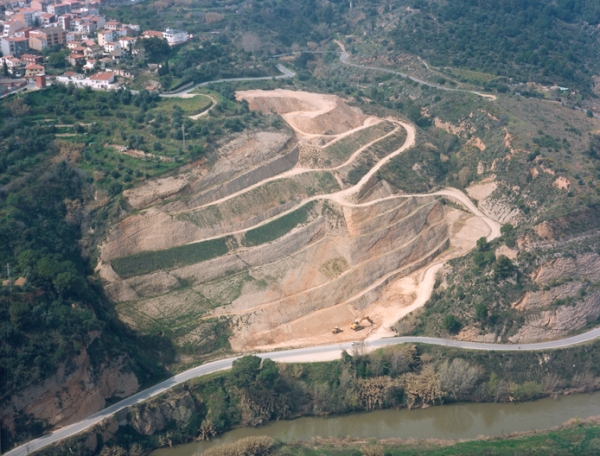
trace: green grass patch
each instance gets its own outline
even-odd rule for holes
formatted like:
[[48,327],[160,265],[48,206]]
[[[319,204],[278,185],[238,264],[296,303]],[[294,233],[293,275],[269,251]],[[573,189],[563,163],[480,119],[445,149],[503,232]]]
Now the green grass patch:
[[203,112],[211,106],[212,102],[208,97],[202,94],[196,94],[196,96],[189,98],[181,98],[177,97],[173,98],[162,98],[155,111],[163,111],[166,113],[170,114],[176,105],[182,109],[184,115],[194,115]]
[[228,250],[226,237],[207,241],[179,246],[163,250],[143,252],[113,260],[111,264],[116,273],[125,278],[137,275],[145,274],[165,269],[170,269],[189,265],[209,260],[226,254]]
[[309,212],[315,203],[311,202],[292,212],[276,219],[262,226],[249,231],[246,234],[243,241],[244,246],[249,247],[271,242],[285,235],[298,225],[307,221]]

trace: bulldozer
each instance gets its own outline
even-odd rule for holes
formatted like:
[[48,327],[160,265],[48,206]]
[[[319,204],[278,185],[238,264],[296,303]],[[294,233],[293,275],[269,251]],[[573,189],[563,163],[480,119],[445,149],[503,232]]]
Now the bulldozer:
[[363,329],[364,327],[360,324],[365,320],[367,320],[372,326],[374,323],[370,318],[369,316],[366,316],[356,320],[351,324],[350,328],[355,331],[358,331]]
[[343,331],[342,330],[342,329],[337,326],[336,326],[330,331],[334,334],[337,334]]

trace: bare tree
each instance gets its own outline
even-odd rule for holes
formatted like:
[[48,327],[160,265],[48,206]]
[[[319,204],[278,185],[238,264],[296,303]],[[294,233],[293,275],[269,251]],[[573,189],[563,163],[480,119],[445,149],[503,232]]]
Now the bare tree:
[[439,374],[440,386],[445,395],[450,398],[455,400],[466,399],[476,386],[482,375],[482,369],[478,366],[474,366],[460,358],[456,358],[450,363],[446,362],[442,364],[439,370]]
[[256,34],[251,32],[246,32],[242,37],[242,42],[241,40],[242,48],[247,52],[251,52],[254,56],[257,51],[261,50],[260,49],[261,45],[261,40]]

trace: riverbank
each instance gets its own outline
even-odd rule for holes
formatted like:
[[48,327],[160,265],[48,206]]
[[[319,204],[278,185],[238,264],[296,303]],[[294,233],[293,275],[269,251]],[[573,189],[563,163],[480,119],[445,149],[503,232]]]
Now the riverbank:
[[58,455],[70,450],[72,455],[98,455],[104,447],[119,447],[131,453],[134,445],[146,450],[198,440],[207,440],[235,428],[251,427],[274,421],[306,416],[327,416],[352,412],[382,409],[419,408],[454,402],[519,402],[550,396],[593,391],[598,388],[600,373],[600,341],[565,349],[542,352],[489,352],[462,350],[446,347],[408,344],[386,347],[365,355],[359,347],[350,354],[344,352],[341,359],[329,362],[297,364],[276,364],[268,359],[263,362],[257,357],[245,357],[235,364],[231,371],[195,379],[174,388],[160,396],[120,412],[88,431],[42,451],[40,454]]
[[[588,420],[573,419],[559,427],[544,431],[523,433],[497,438],[484,438],[461,442],[447,440],[401,441],[390,439],[375,441],[371,439],[314,439],[309,442],[287,443],[279,446],[273,445],[271,456],[344,456],[348,455],[365,456],[446,456],[454,455],[467,456],[491,455],[498,456],[523,456],[538,455],[569,456],[577,454],[585,455],[598,454],[600,450],[600,417],[595,417]],[[223,453],[216,452],[205,456],[218,456]]]
[[250,438],[268,437],[289,447],[304,446],[313,446],[316,441],[319,447],[335,446],[348,446],[349,442],[369,442],[373,440],[404,445],[413,442],[457,442],[485,437],[486,439],[501,438],[525,432],[539,432],[545,429],[558,428],[564,423],[576,417],[584,419],[597,415],[600,410],[600,392],[588,394],[570,395],[518,403],[458,403],[411,410],[403,409],[397,410],[391,409],[324,417],[305,417],[293,420],[276,421],[256,428],[242,428],[231,431],[208,441],[190,443],[169,448],[162,448],[152,452],[150,456],[190,456]]

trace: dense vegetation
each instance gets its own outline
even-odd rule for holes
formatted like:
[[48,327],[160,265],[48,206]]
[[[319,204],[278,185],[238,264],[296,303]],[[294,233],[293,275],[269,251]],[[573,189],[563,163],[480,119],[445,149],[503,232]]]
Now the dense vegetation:
[[493,73],[504,78],[524,82],[531,80],[551,85],[558,84],[568,87],[575,86],[589,93],[592,86],[591,72],[598,70],[597,62],[588,57],[599,52],[597,25],[600,21],[600,6],[595,0],[525,0],[521,1],[501,0],[488,1],[464,0],[448,2],[440,2],[429,0],[416,0],[411,4],[421,12],[411,15],[406,21],[400,21],[393,35],[397,49],[410,52],[426,59],[436,66],[450,66]]
[[[128,449],[138,445],[148,448],[186,441],[195,438],[203,440],[235,427],[253,425],[277,419],[287,419],[303,415],[323,415],[395,407],[420,407],[456,401],[525,401],[565,391],[593,391],[597,386],[596,378],[600,373],[597,343],[548,353],[543,358],[537,353],[473,352],[442,347],[405,345],[387,347],[366,355],[359,346],[352,355],[344,352],[340,360],[320,363],[279,365],[267,359],[263,361],[253,355],[236,360],[230,372],[197,379],[173,389],[167,395],[132,408],[129,412],[129,425],[120,428],[106,446]],[[76,456],[97,454],[85,448],[83,435],[44,452],[49,455],[59,454],[66,444]],[[163,414],[169,409],[178,409],[169,423]],[[146,423],[163,423],[148,434]]]
[[229,251],[226,237],[212,240],[183,245],[159,251],[147,251],[116,259],[111,262],[113,268],[122,278],[154,272],[160,270],[181,267],[205,261],[224,255]]

